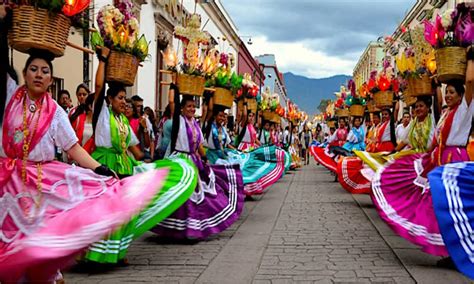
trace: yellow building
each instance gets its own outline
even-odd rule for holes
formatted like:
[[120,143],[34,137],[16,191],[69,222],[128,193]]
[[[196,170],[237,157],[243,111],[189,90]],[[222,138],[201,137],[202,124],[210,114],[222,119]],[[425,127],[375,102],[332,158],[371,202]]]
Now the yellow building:
[[382,69],[382,61],[384,57],[383,42],[375,41],[371,41],[368,45],[364,51],[354,69],[353,74],[353,79],[358,89],[363,83],[368,81],[370,74],[374,69],[378,71]]

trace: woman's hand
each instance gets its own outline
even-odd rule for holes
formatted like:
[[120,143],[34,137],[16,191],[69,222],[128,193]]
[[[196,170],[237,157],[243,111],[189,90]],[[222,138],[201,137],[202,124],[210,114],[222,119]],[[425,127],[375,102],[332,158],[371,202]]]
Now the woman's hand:
[[3,4],[1,5],[0,6],[0,19],[4,19],[6,17],[7,13],[7,6],[8,8],[7,4]]

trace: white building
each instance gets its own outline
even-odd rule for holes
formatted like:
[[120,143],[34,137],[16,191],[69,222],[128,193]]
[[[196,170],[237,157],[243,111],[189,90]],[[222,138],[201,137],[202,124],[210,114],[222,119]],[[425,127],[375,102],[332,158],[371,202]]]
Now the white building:
[[285,108],[288,100],[287,91],[284,82],[283,73],[279,72],[276,61],[275,55],[271,54],[265,54],[256,57],[257,60],[263,68],[263,71],[265,75],[264,88],[269,88],[272,93],[277,93],[280,98],[280,104]]

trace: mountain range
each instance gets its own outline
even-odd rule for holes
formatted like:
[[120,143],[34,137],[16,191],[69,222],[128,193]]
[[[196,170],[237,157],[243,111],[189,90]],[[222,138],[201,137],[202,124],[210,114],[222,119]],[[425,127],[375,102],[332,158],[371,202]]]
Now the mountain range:
[[321,100],[324,99],[335,99],[334,93],[339,91],[341,85],[347,85],[347,82],[353,77],[345,75],[337,75],[326,78],[314,79],[288,72],[283,74],[285,83],[288,93],[288,97],[299,106],[299,108],[305,111],[310,115],[320,113],[317,109]]

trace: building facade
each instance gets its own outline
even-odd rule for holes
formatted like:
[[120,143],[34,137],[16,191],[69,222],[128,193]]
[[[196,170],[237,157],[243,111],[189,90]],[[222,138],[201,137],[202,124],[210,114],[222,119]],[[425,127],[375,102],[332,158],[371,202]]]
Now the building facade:
[[384,54],[383,42],[377,41],[371,41],[368,45],[364,51],[354,69],[353,74],[353,79],[358,89],[363,83],[368,81],[371,72],[375,70],[379,72],[382,68],[382,63],[385,53]]
[[264,79],[261,91],[268,87],[271,93],[277,93],[280,98],[280,104],[285,108],[288,100],[287,90],[285,86],[283,75],[279,70],[277,66],[275,55],[271,54],[265,54],[256,57],[256,59],[259,63],[261,67],[260,67],[264,74],[265,79]]

